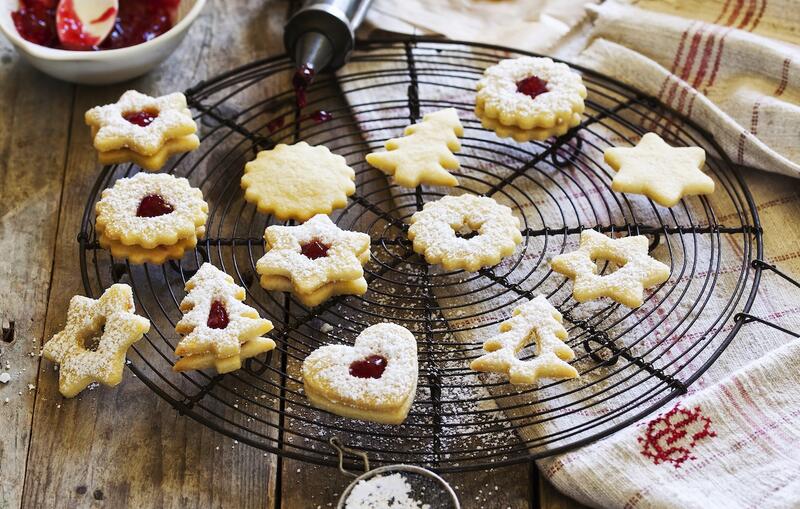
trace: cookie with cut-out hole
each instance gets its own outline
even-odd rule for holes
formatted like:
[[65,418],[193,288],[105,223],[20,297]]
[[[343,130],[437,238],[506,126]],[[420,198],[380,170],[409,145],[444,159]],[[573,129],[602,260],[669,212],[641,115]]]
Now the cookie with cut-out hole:
[[394,177],[394,184],[406,187],[415,187],[423,184],[432,185],[455,186],[459,181],[449,172],[459,168],[460,164],[453,153],[461,149],[459,137],[463,135],[463,127],[454,108],[448,108],[424,115],[422,121],[405,128],[403,137],[390,139],[384,143],[386,151],[367,154],[366,159],[369,164]]
[[367,234],[344,230],[335,225],[327,215],[318,214],[302,225],[294,226],[272,225],[265,230],[266,253],[256,262],[256,269],[261,279],[262,286],[267,289],[286,291],[288,282],[292,291],[304,303],[318,302],[335,294],[351,293],[362,294],[366,291],[363,268],[370,256],[370,238]]
[[[235,284],[233,278],[209,263],[204,263],[193,277],[186,282],[185,289],[187,293],[179,306],[184,316],[176,325],[176,332],[184,336],[175,348],[175,354],[188,359],[184,362],[179,361],[175,366],[175,370],[192,369],[187,366],[206,365],[209,361],[209,356],[213,356],[213,362],[219,374],[241,368],[241,359],[248,357],[242,352],[244,344],[257,340],[251,347],[272,345],[269,349],[274,348],[274,341],[259,337],[273,329],[270,321],[260,317],[256,310],[242,302],[245,297],[245,289]],[[252,353],[250,348],[247,353]]]
[[365,328],[357,338],[353,346],[341,345],[326,345],[315,350],[303,361],[302,370],[305,394],[314,406],[345,417],[387,424],[400,424],[405,420],[415,397],[418,377],[417,343],[410,331],[399,325],[391,323],[381,323]]
[[[579,248],[572,252],[559,255],[553,258],[550,263],[553,270],[574,280],[573,297],[580,302],[606,297],[631,308],[642,306],[644,289],[661,284],[669,279],[670,267],[650,256],[648,251],[649,241],[645,235],[612,238],[593,230],[585,230],[581,232]],[[618,266],[614,272],[604,275],[598,274],[597,260],[607,260]]]
[[[509,207],[500,204],[491,198],[465,194],[460,196],[446,196],[438,200],[426,203],[421,211],[416,212],[410,219],[411,225],[408,231],[408,238],[413,241],[413,248],[416,253],[422,254],[427,262],[433,264],[440,264],[447,270],[459,270],[476,271],[483,267],[497,265],[503,258],[512,254],[522,239],[519,220]],[[468,238],[459,235],[475,232],[475,236]]]
[[[547,300],[544,295],[540,295],[516,307],[511,318],[499,324],[500,333],[486,340],[483,345],[484,350],[489,352],[471,362],[470,368],[477,371],[501,373],[506,374],[511,384],[531,384],[542,378],[573,378],[578,376],[577,370],[567,362],[574,358],[574,351],[564,342],[568,335],[562,323],[562,316]],[[518,357],[520,350],[535,342],[535,358],[522,360]]]
[[85,121],[92,129],[93,145],[100,155],[100,159],[104,164],[127,162],[135,162],[149,170],[157,170],[165,163],[167,158],[173,154],[191,151],[199,147],[199,139],[196,135],[197,127],[188,108],[185,96],[178,92],[159,97],[152,97],[130,89],[123,94],[116,103],[94,107],[86,112]]
[[311,146],[303,141],[293,145],[278,144],[274,149],[259,152],[254,160],[247,163],[240,183],[245,192],[245,199],[257,206],[259,213],[272,214],[279,220],[283,221],[291,219],[305,221],[317,214],[329,214],[335,209],[346,206],[348,197],[355,192],[355,171],[346,164],[344,157],[332,153],[325,146]]
[[523,131],[534,129],[551,129],[563,124],[573,122],[574,115],[583,113],[585,107],[584,102],[587,92],[580,75],[565,64],[554,62],[551,58],[537,57],[522,57],[501,61],[485,70],[477,85],[476,104],[476,114],[482,119],[495,119],[498,125],[516,128]]
[[149,331],[150,323],[147,319],[136,315],[132,290],[126,284],[113,284],[97,300],[77,295],[71,299],[67,313],[67,324],[44,345],[42,354],[46,359],[59,364],[59,390],[64,397],[74,397],[94,381],[111,387],[121,382],[128,348]]
[[194,238],[196,242],[198,228],[204,227],[207,217],[208,207],[200,190],[191,186],[186,178],[178,178],[168,174],[156,174],[138,173],[132,177],[119,179],[112,187],[103,191],[101,199],[95,206],[97,231],[109,241],[116,241],[120,244],[150,249],[160,246],[171,246],[183,240]]
[[672,147],[656,134],[651,132],[645,134],[635,147],[612,147],[604,150],[604,160],[617,172],[612,179],[612,190],[619,192],[641,194],[666,207],[673,207],[686,195],[704,195],[713,193],[715,188],[714,181],[701,170],[705,162],[705,150],[699,147]]

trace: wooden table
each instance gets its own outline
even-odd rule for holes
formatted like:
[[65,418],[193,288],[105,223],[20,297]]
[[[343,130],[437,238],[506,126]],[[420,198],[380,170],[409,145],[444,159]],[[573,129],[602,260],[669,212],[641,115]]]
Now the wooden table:
[[[175,507],[298,508],[331,507],[349,480],[335,470],[281,459],[235,442],[176,412],[129,373],[116,389],[98,388],[66,401],[58,392],[56,371],[39,357],[41,345],[63,326],[69,298],[83,292],[78,264],[76,236],[87,195],[100,170],[82,116],[89,107],[114,101],[127,88],[150,92],[182,90],[204,78],[258,58],[282,52],[281,29],[291,6],[288,1],[240,0],[211,0],[179,50],[157,70],[134,82],[104,87],[77,86],[50,79],[23,62],[5,40],[0,42],[0,284],[0,319],[9,341],[1,343],[0,362],[13,379],[0,387],[0,509],[60,507]],[[542,482],[530,464],[490,471],[446,476],[456,489],[464,507],[579,507]]]

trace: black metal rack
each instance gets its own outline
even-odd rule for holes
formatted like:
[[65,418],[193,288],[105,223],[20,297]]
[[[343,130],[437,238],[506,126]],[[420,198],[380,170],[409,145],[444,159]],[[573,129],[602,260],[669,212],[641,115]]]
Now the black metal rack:
[[[485,67],[520,52],[490,46],[422,39],[361,43],[352,58],[357,67],[336,76],[322,75],[309,91],[309,105],[299,111],[291,90],[269,93],[277,78],[290,76],[294,68],[284,56],[258,61],[199,84],[186,92],[203,138],[201,148],[171,162],[166,169],[202,188],[210,207],[206,238],[180,262],[135,267],[112,257],[95,242],[93,209],[101,191],[138,170],[132,165],[105,167],[89,196],[79,237],[81,270],[87,295],[95,296],[117,280],[134,287],[138,312],[152,320],[152,331],[129,352],[131,371],[179,412],[237,440],[282,456],[335,466],[338,458],[327,442],[333,436],[368,453],[375,464],[414,463],[445,471],[489,468],[559,453],[611,434],[681,395],[716,359],[745,323],[759,319],[749,314],[765,265],[758,215],[750,193],[734,165],[710,135],[679,114],[628,87],[586,69],[579,69],[590,92],[582,123],[557,140],[519,144],[487,133],[474,116],[468,95]],[[262,230],[274,221],[243,201],[239,180],[243,165],[261,149],[301,140],[324,145],[347,158],[357,174],[358,189],[346,208],[332,215],[341,227],[368,232],[372,238],[372,259],[364,269],[371,288],[365,296],[335,298],[308,310],[287,295],[261,289],[254,264],[263,253]],[[396,189],[362,157],[427,111],[450,106],[457,108],[465,126],[458,191],[486,194],[517,208],[523,218],[523,244],[515,255],[499,265],[473,274],[440,271],[413,253],[405,236],[405,220],[424,203],[446,193],[439,188]],[[390,320],[406,326],[420,339],[420,387],[408,420],[401,426],[376,425],[337,417],[311,407],[303,395],[298,369],[303,358],[322,343],[350,342],[367,324]],[[275,351],[247,362],[244,369],[220,377],[205,372],[173,373],[171,368],[184,283],[203,261],[213,261],[248,290],[248,302],[274,323]],[[614,234],[646,234],[661,260],[671,265],[672,278],[649,294],[643,307],[632,311],[606,302],[595,305],[578,304],[570,298],[570,283],[548,269],[547,258],[571,248],[584,227]],[[490,336],[519,300],[542,292],[564,313],[581,378],[569,381],[547,381],[535,386],[512,387],[501,378],[470,372],[468,362],[482,353],[480,338]],[[632,143],[647,130],[655,130],[675,145],[700,145],[711,155],[706,168],[718,184],[713,200],[696,196],[669,210],[610,190],[611,172],[597,156],[606,145]],[[324,107],[334,118],[319,124],[306,113]]]

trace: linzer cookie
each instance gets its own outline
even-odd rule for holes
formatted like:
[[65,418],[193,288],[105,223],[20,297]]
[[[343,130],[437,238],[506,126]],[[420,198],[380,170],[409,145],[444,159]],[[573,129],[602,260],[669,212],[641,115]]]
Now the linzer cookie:
[[[500,334],[487,339],[482,346],[488,352],[470,363],[471,369],[484,372],[493,372],[506,374],[511,384],[528,384],[536,382],[540,378],[573,378],[578,376],[577,371],[567,361],[574,359],[574,351],[564,342],[568,335],[562,324],[562,316],[547,300],[542,294],[515,308],[512,317],[500,324]],[[518,358],[518,352],[532,342],[536,343],[535,358],[523,360]]]
[[175,93],[159,97],[152,97],[130,89],[123,94],[116,103],[92,108],[85,113],[85,121],[91,128],[94,147],[98,152],[98,160],[104,164],[114,164],[126,162],[134,162],[146,170],[155,171],[160,169],[172,155],[191,151],[199,147],[199,139],[196,134],[197,127],[183,94]]
[[512,137],[518,141],[540,140],[562,135],[570,128],[580,124],[580,114],[585,110],[584,99],[587,94],[580,75],[562,63],[557,63],[548,58],[531,57],[504,60],[486,70],[477,85],[475,112],[485,128],[494,130],[500,137]]
[[134,302],[131,288],[123,283],[110,286],[97,300],[81,296],[75,296],[70,300],[65,328],[44,345],[42,355],[47,359],[59,364],[59,390],[64,397],[74,397],[91,383],[98,382],[112,387],[121,381],[128,348],[149,331],[150,321],[134,314]]
[[[580,302],[606,297],[631,308],[635,308],[643,305],[643,290],[665,282],[670,277],[670,267],[648,255],[649,240],[645,235],[612,238],[593,230],[585,230],[581,232],[579,249],[572,252],[559,255],[551,259],[551,266],[553,270],[574,280],[573,295],[574,299]],[[599,275],[596,260],[608,260],[618,266],[615,271],[606,275]]]
[[405,327],[390,323],[381,323],[365,328],[356,339],[353,346],[341,345],[329,345],[321,347],[311,353],[304,361],[302,367],[304,390],[311,403],[321,409],[350,418],[389,424],[400,424],[405,420],[415,397],[418,374],[417,345],[414,337]]
[[[426,203],[422,210],[415,213],[410,219],[411,225],[408,231],[408,238],[413,241],[413,250],[424,256],[426,261],[431,264],[440,264],[447,270],[459,270],[476,271],[483,267],[496,265],[505,257],[511,255],[522,239],[519,219],[514,216],[510,208],[500,204],[491,198],[465,194],[460,196],[446,196],[436,201]],[[476,234],[467,239],[467,234]]]
[[304,142],[292,145],[279,144],[273,149],[259,152],[254,160],[247,163],[241,181],[247,201],[256,204],[259,212],[273,215],[280,221],[292,219],[304,221],[317,214],[329,214],[335,209],[343,207],[347,204],[347,197],[355,192],[355,171],[347,165],[344,157],[331,153],[325,146],[311,146]]
[[243,360],[273,349],[276,345],[272,340],[261,336],[273,329],[272,323],[268,320],[261,318],[255,309],[243,303],[245,296],[245,289],[235,284],[233,278],[209,263],[204,263],[195,275],[186,282],[185,289],[187,293],[179,306],[184,315],[176,325],[176,331],[184,337],[176,346],[175,354],[182,357],[174,366],[175,371],[203,369],[214,367],[218,373],[225,373],[239,369]]
[[398,186],[415,187],[422,184],[451,186],[458,185],[458,180],[449,171],[460,168],[459,162],[453,154],[462,148],[458,137],[463,135],[463,128],[454,107],[426,114],[421,122],[405,127],[404,137],[389,139],[385,144],[386,151],[368,154],[366,159],[369,164],[394,177],[394,181]]
[[256,265],[262,287],[269,290],[290,291],[306,306],[315,306],[335,295],[350,294],[361,295],[367,291],[367,283],[363,276],[363,265],[370,259],[370,237],[363,233],[342,230],[332,222],[327,215],[318,214],[300,226],[288,226],[272,225],[265,230],[266,252]]
[[127,259],[133,263],[162,263],[169,259],[180,259],[186,250],[194,248],[199,237],[204,236],[208,207],[200,190],[192,187],[185,178],[177,178],[168,174],[156,174],[138,173],[132,177],[119,179],[112,187],[103,191],[101,199],[96,205],[96,231],[100,245],[110,250],[113,256]]

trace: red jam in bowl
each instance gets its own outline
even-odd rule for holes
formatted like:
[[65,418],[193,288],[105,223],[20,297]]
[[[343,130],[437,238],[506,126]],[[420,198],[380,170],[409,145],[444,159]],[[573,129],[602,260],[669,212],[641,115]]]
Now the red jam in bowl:
[[[174,16],[181,0],[119,0],[119,9],[113,29],[107,38],[90,49],[103,50],[123,48],[140,44],[155,38],[172,28]],[[18,10],[11,14],[15,27],[23,38],[35,44],[58,49],[74,49],[66,47],[59,39],[56,27],[56,10],[59,0],[20,0]]]

